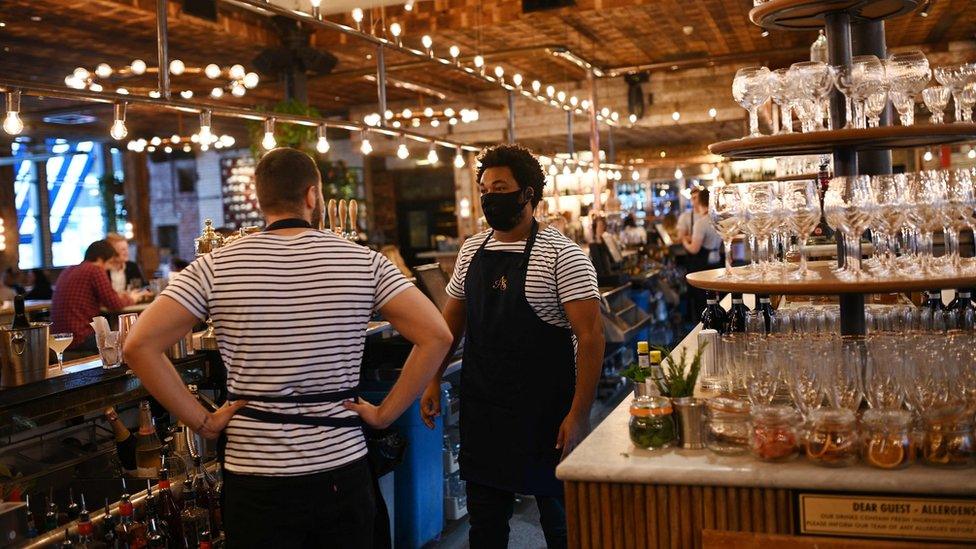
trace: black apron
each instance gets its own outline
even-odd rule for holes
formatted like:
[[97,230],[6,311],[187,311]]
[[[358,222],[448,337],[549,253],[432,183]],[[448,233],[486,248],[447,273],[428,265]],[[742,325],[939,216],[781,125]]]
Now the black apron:
[[[725,257],[721,247],[719,248],[720,254],[720,262],[713,264],[708,261],[710,254],[716,250],[705,247],[704,242],[698,252],[694,254],[688,253],[686,264],[688,273],[698,272],[709,269],[716,265],[721,264],[721,259]],[[691,218],[691,227],[690,234],[693,234],[694,222],[695,215],[692,211]]]
[[555,448],[559,427],[570,410],[575,388],[575,349],[571,330],[554,326],[540,319],[526,300],[525,283],[531,253],[539,225],[534,222],[523,254],[485,250],[494,232],[489,234],[469,263],[465,281],[467,330],[461,371],[460,448],[459,462],[462,477],[467,481],[521,494],[544,496],[561,496],[564,490],[554,474],[562,452]]
[[[239,410],[236,414],[267,423],[290,424],[333,427],[362,427],[363,423],[358,415],[350,417],[316,417],[299,414],[289,414],[253,409],[248,406]],[[357,387],[350,389],[331,392],[282,396],[250,395],[234,393],[228,389],[227,401],[246,400],[250,402],[307,404],[333,403],[356,399],[360,393]],[[268,231],[293,228],[312,228],[311,224],[302,219],[290,218],[274,222],[263,230]]]

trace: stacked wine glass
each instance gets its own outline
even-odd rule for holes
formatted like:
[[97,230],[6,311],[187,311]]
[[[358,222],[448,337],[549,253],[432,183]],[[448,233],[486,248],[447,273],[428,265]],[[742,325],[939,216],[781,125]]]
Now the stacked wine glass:
[[[945,110],[951,97],[955,105],[955,122],[972,122],[973,107],[976,103],[976,62],[931,69],[928,59],[922,51],[912,50],[893,54],[885,61],[873,55],[855,56],[849,65],[830,65],[817,61],[795,63],[789,67],[771,71],[766,67],[747,67],[738,70],[733,80],[733,98],[750,113],[750,137],[759,137],[758,111],[768,101],[775,103],[780,110],[780,133],[793,133],[793,112],[798,116],[803,133],[833,129],[829,114],[829,94],[835,88],[845,99],[844,128],[878,127],[889,100],[897,110],[901,125],[910,126],[915,123],[915,108],[919,97],[931,113],[930,121],[933,125],[943,123]],[[926,87],[934,76],[940,86]]]

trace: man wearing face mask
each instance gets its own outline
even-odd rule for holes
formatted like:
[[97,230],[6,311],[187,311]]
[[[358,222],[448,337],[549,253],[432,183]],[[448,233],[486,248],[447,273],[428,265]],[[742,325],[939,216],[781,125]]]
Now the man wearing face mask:
[[[555,477],[555,467],[582,439],[589,430],[589,414],[601,368],[604,348],[597,279],[592,263],[581,248],[552,228],[541,229],[531,214],[542,197],[545,178],[541,166],[528,150],[518,145],[499,145],[485,150],[479,158],[478,178],[483,211],[491,229],[468,239],[462,247],[447,291],[450,297],[443,312],[456,344],[465,336],[460,392],[461,410],[461,442],[459,462],[466,483],[471,548],[506,548],[515,494],[535,495],[548,547],[566,547],[566,531],[562,484]],[[429,427],[440,411],[440,375],[436,375],[421,398],[421,414]]]

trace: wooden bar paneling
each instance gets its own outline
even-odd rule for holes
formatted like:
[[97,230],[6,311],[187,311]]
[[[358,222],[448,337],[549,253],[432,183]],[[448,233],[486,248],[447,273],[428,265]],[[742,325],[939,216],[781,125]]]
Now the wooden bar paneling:
[[705,532],[742,532],[766,535],[793,535],[793,511],[791,490],[781,489],[743,488],[715,486],[566,482],[566,502],[570,547],[593,548],[697,548],[707,545]]

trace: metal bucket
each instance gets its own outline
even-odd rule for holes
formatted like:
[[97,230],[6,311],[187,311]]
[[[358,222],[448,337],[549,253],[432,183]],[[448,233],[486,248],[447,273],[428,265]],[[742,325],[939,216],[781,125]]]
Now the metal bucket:
[[50,322],[32,322],[30,328],[18,329],[12,329],[8,327],[0,327],[0,387],[14,387],[45,379],[48,366],[48,341]]

